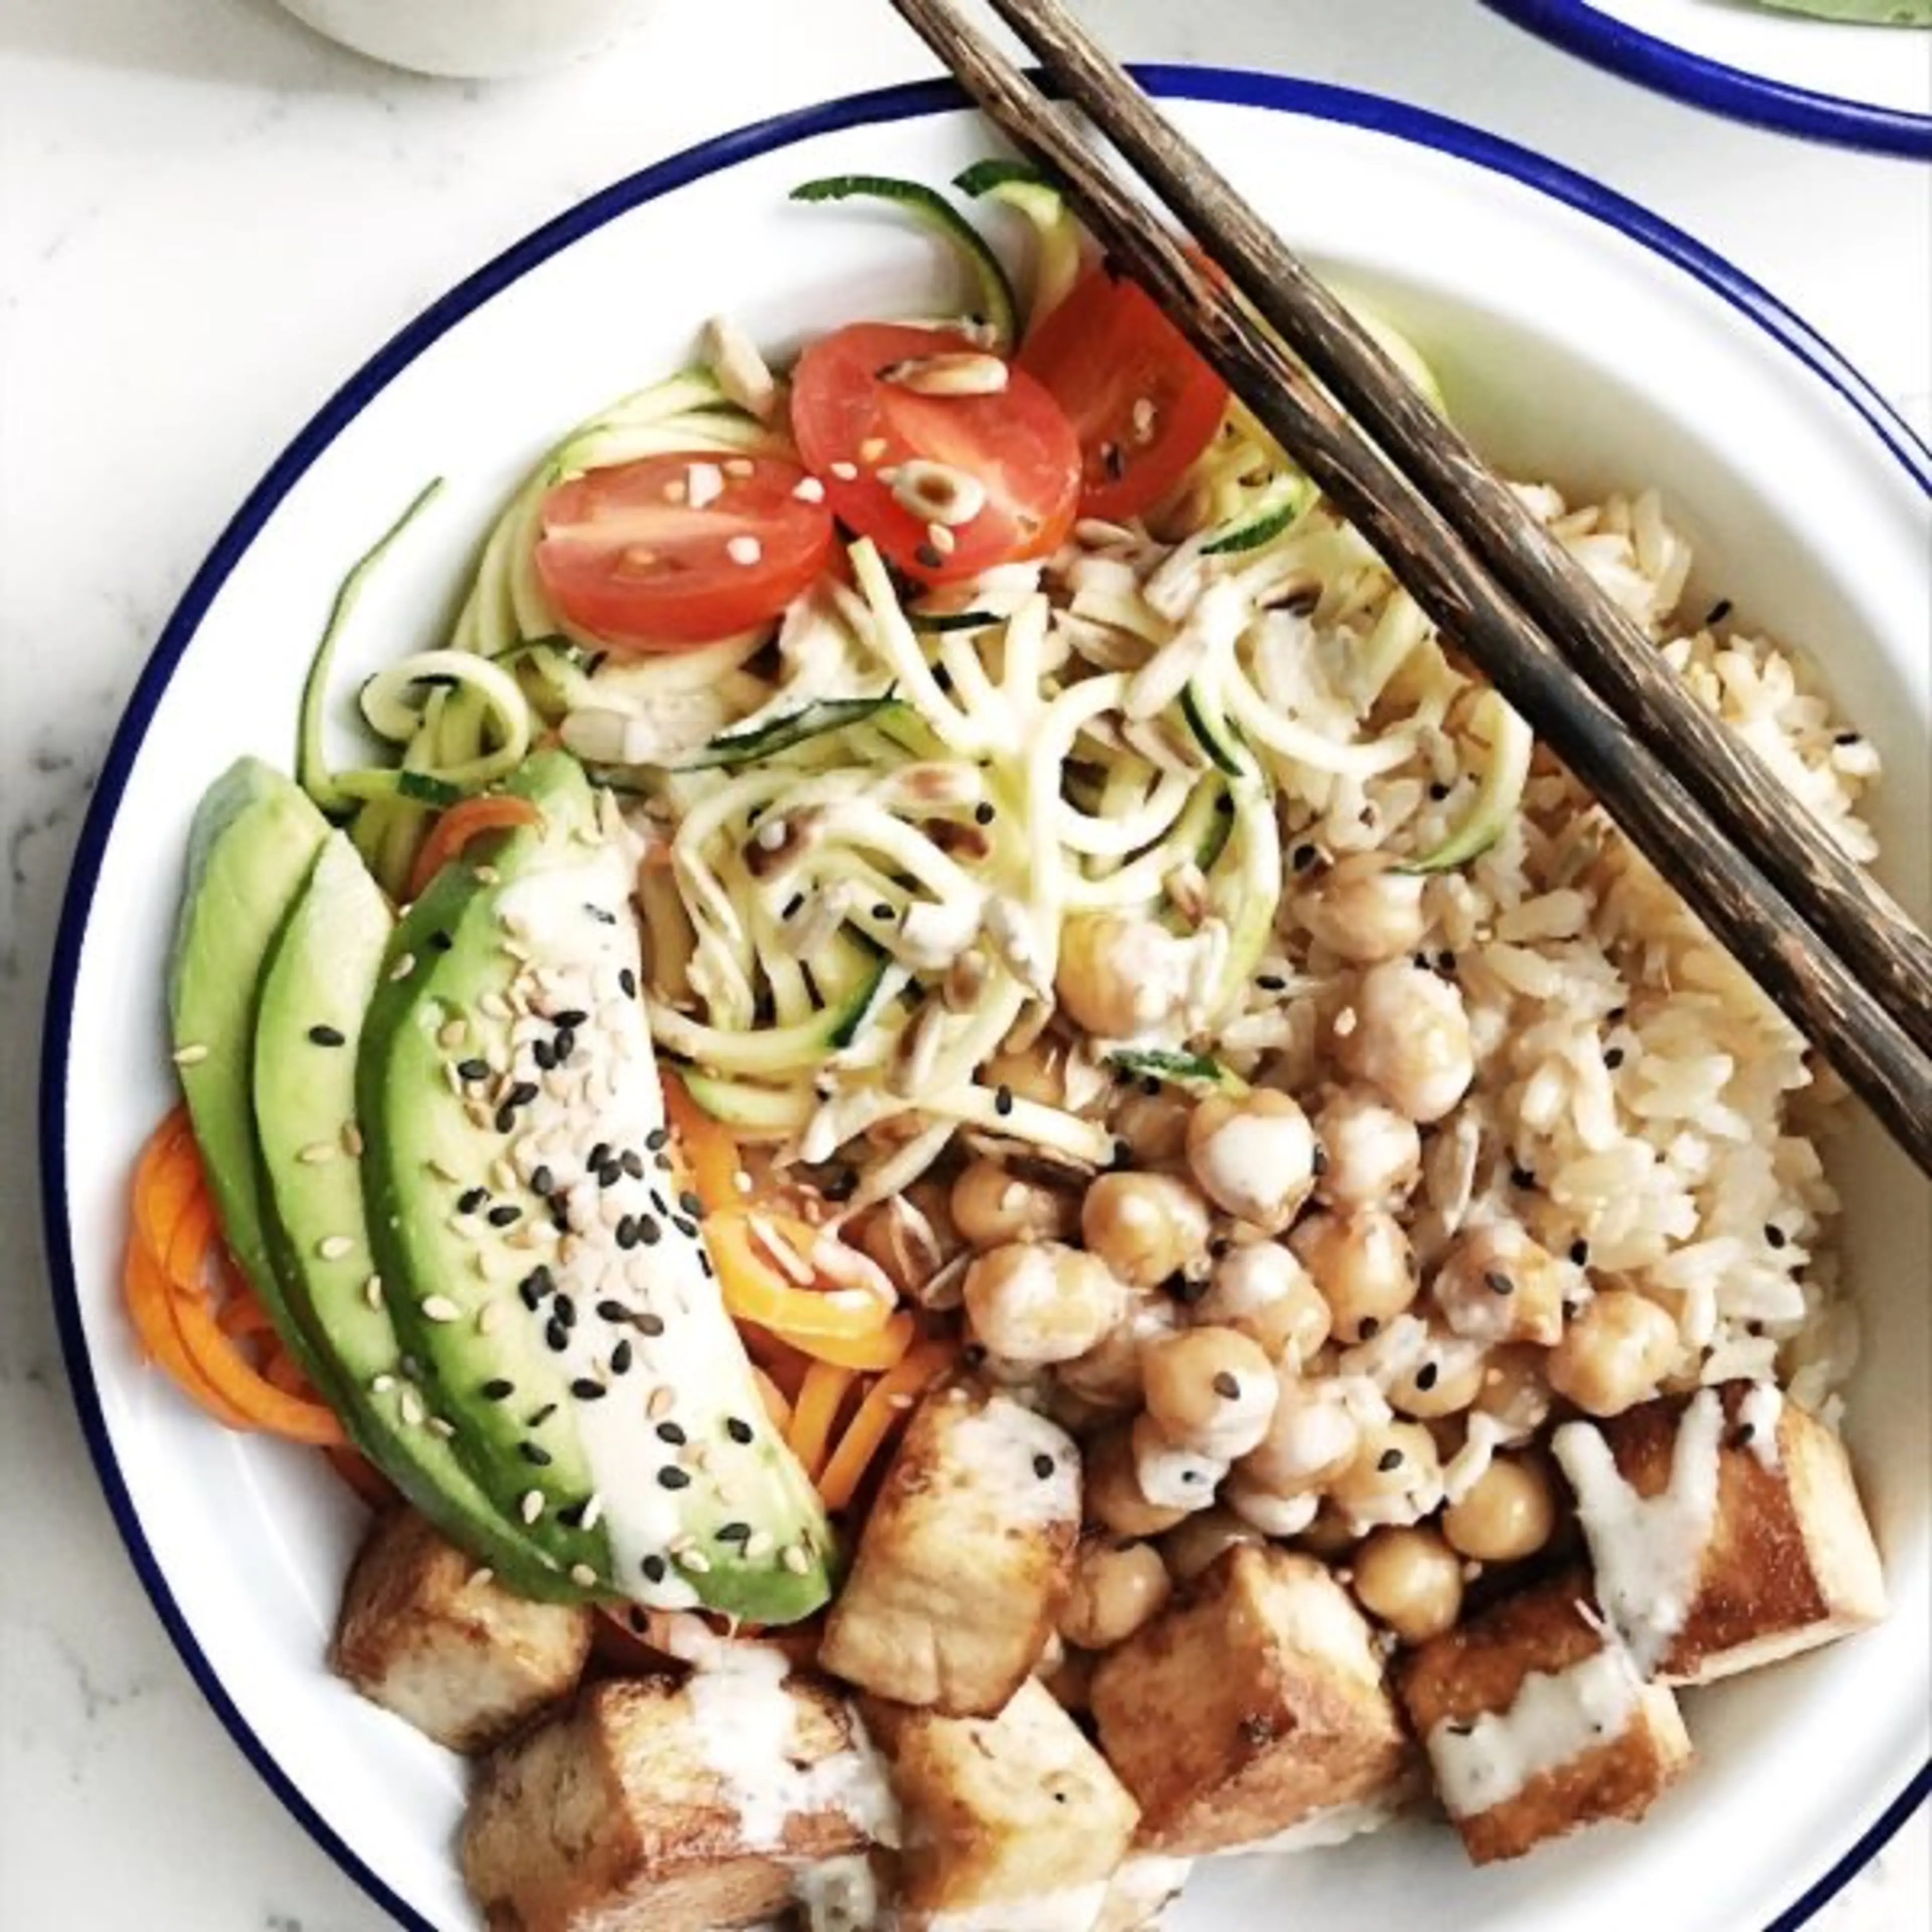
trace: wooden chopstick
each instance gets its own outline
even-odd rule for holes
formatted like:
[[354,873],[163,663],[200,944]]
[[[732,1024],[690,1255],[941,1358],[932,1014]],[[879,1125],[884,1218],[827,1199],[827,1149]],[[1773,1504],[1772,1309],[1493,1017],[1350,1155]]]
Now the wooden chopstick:
[[1391,365],[1382,350],[1201,152],[1178,130],[1060,0],[990,0],[1053,76],[1146,180],[1183,227],[1210,244],[1210,255],[1323,384],[1450,522],[1502,588],[1541,622],[1551,640],[1632,730],[1678,773],[1709,817],[1846,961],[1924,1048],[1932,1053],[1932,940],[1791,795],[1744,740],[1689,696],[1678,677],[1630,617],[1612,602],[1466,441]]
[[[1372,543],[1424,611],[1478,664],[1504,697],[1609,809],[1621,827],[1876,1114],[1922,1170],[1932,1174],[1932,1060],[1827,939],[1754,863],[1746,846],[1713,824],[1672,763],[1661,757],[1565,662],[1517,602],[1497,585],[1451,523],[1214,280],[1197,270],[1178,238],[1155,219],[1031,82],[961,17],[953,0],[896,0],[892,2],[1014,142],[1058,176],[1096,238],[1142,284],[1294,459]],[[1580,592],[1560,580],[1536,612],[1568,635],[1575,627],[1560,614],[1600,594],[1585,580]],[[1881,976],[1902,1010],[1923,1017],[1932,977],[1895,970]],[[993,0],[1016,26],[1051,9],[1051,0]],[[1863,893],[1825,920],[1832,935],[1866,917]],[[1387,388],[1401,384],[1400,377],[1364,340],[1361,360]],[[1686,707],[1691,701],[1670,678],[1663,701]],[[1061,75],[1071,93],[1090,82],[1084,73]],[[1773,817],[1798,811],[1780,791]],[[1468,470],[1483,467],[1463,445]]]

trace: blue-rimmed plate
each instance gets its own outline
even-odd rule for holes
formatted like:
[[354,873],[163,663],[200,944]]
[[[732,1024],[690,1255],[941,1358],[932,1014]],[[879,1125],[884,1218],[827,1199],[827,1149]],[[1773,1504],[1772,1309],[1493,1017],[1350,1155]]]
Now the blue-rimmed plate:
[[1786,133],[1895,154],[1932,159],[1932,27],[1880,26],[1814,18],[1759,4],[1756,0],[1486,0],[1486,4],[1559,46],[1636,82],[1695,106]]
[[[136,1568],[190,1669],[249,1757],[308,1828],[407,1927],[472,1928],[451,1852],[464,1788],[460,1766],[328,1676],[322,1654],[358,1524],[356,1508],[311,1454],[224,1434],[140,1364],[118,1308],[116,1277],[128,1162],[171,1094],[159,1012],[161,971],[188,815],[210,775],[244,749],[286,760],[307,652],[343,568],[432,474],[449,486],[372,587],[347,646],[343,678],[436,630],[491,507],[561,425],[682,360],[701,316],[727,309],[773,346],[854,313],[930,310],[944,270],[902,226],[788,206],[786,190],[811,176],[874,169],[943,181],[989,142],[950,88],[926,85],[843,101],[728,136],[626,181],[561,218],[460,286],[383,350],[326,405],[237,514],[170,622],[112,749],[82,842],[60,938],[46,1034],[44,1129],[48,1229],[65,1346],[84,1426]],[[1774,301],[1690,241],[1595,185],[1473,130],[1370,97],[1240,74],[1168,69],[1149,76],[1184,125],[1300,245],[1375,298],[1426,347],[1460,420],[1508,467],[1587,493],[1658,482],[1702,556],[1693,591],[1826,652],[1839,698],[1894,764],[1879,825],[1894,839],[1894,885],[1923,908],[1929,675],[1922,646],[1932,459],[1832,350]],[[1202,1874],[1173,1924],[1262,1932],[1292,1912],[1379,1932],[1446,1920],[1479,1932],[1623,1932],[1667,1902],[1678,1932],[1796,1924],[1880,1843],[1923,1790],[1932,1681],[1932,1440],[1924,1190],[1874,1134],[1844,1148],[1853,1270],[1871,1336],[1852,1420],[1898,1605],[1892,1623],[1855,1642],[1690,1700],[1704,1765],[1638,1832],[1592,1835],[1508,1870],[1472,1873],[1448,1832],[1418,1827],[1293,1862],[1243,1860]]]

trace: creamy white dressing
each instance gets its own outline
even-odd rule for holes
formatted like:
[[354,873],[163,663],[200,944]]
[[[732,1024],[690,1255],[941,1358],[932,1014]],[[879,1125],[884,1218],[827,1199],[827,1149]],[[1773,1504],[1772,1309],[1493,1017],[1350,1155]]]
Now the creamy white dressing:
[[[1034,1528],[1078,1519],[1080,1506],[1078,1451],[1069,1436],[1052,1421],[1006,1395],[994,1394],[976,1412],[963,1417],[953,1426],[954,1461],[1004,1521]],[[970,1400],[962,1390],[948,1398],[966,1405]]]
[[1751,1454],[1766,1472],[1774,1472],[1780,1467],[1780,1454],[1778,1436],[1784,1402],[1783,1394],[1773,1382],[1754,1382],[1741,1402],[1738,1418],[1741,1426],[1749,1431],[1747,1443]]
[[1105,1907],[1108,1884],[1102,1880],[1010,1899],[995,1900],[964,1910],[934,1915],[926,1920],[927,1932],[1090,1932]]
[[1460,1503],[1469,1494],[1490,1467],[1496,1449],[1510,1439],[1511,1431],[1494,1417],[1478,1409],[1468,1414],[1465,1441],[1442,1472],[1444,1501],[1451,1504]]
[[1266,1436],[1279,1398],[1280,1386],[1273,1372],[1245,1374],[1235,1378],[1236,1392],[1232,1396],[1219,1396],[1212,1418],[1192,1430],[1189,1445],[1206,1459],[1226,1466],[1256,1448]]
[[1192,1511],[1207,1506],[1229,1468],[1227,1462],[1162,1438],[1151,1429],[1136,1429],[1132,1444],[1136,1478],[1145,1501],[1156,1508]]
[[1535,1778],[1619,1736],[1628,1728],[1636,1708],[1642,1687],[1630,1659],[1618,1646],[1610,1645],[1558,1672],[1533,1672],[1526,1677],[1508,1709],[1458,1723],[1444,1720],[1432,1728],[1425,1742],[1443,1804],[1453,1818],[1472,1818],[1514,1798]]
[[1693,1398],[1680,1421],[1673,1445],[1670,1483],[1657,1496],[1645,1498],[1624,1480],[1600,1430],[1580,1423],[1565,1424],[1553,1436],[1552,1450],[1577,1497],[1579,1516],[1591,1552],[1598,1601],[1646,1679],[1656,1673],[1695,1601],[1716,1513],[1723,1408],[1718,1390],[1706,1388]]
[[1331,1847],[1383,1828],[1398,1815],[1396,1808],[1385,1803],[1360,1801],[1320,1810],[1263,1840],[1225,1848],[1216,1856],[1240,1857],[1299,1854],[1308,1851]]
[[794,1882],[795,1896],[805,1919],[806,1932],[872,1932],[884,1922],[878,1881],[868,1857],[862,1852],[824,1861],[799,1870]]
[[1245,1522],[1267,1537],[1286,1538],[1300,1534],[1310,1526],[1319,1511],[1321,1497],[1316,1490],[1283,1496],[1243,1478],[1237,1472],[1222,1486],[1220,1499]]

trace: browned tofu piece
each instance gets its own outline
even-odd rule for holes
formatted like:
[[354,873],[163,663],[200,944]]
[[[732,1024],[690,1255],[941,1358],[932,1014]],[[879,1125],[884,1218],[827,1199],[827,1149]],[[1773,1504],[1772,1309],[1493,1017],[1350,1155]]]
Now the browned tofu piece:
[[573,1708],[497,1752],[482,1768],[466,1818],[460,1850],[465,1880],[491,1932],[700,1932],[754,1924],[782,1913],[793,1897],[796,1866],[864,1854],[877,1835],[890,1835],[890,1802],[877,1761],[849,1707],[826,1685],[810,1681],[709,1672],[681,1683],[666,1678],[604,1682],[586,1688]]
[[363,1694],[450,1748],[469,1754],[484,1750],[574,1690],[590,1650],[594,1614],[586,1606],[538,1604],[512,1594],[414,1510],[400,1508],[380,1520],[365,1541],[349,1576],[330,1658],[333,1668]]
[[1080,1729],[1039,1682],[1028,1678],[996,1717],[958,1718],[868,1699],[866,1721],[885,1758],[903,1816],[897,1925],[917,1932],[954,1913],[997,1932],[1055,1932],[1094,1924],[1105,1909],[1108,1888],[1132,1842],[1138,1814],[1134,1802]]
[[1256,1545],[1228,1550],[1159,1616],[1099,1662],[1090,1693],[1103,1753],[1142,1809],[1142,1847],[1176,1856],[1196,1856],[1270,1838],[1321,1810],[1382,1798],[1400,1783],[1410,1754],[1367,1623],[1324,1564],[1305,1556]]
[[1054,1424],[1004,1395],[957,1384],[931,1396],[914,1417],[886,1476],[860,1541],[850,1574],[830,1612],[819,1659],[825,1669],[880,1697],[951,1715],[992,1715],[1001,1711],[1040,1658],[1064,1594],[1080,1516],[1079,1456],[1073,1441]]
[[1580,1570],[1526,1590],[1405,1656],[1396,1667],[1400,1690],[1414,1732],[1423,1740],[1439,1795],[1475,1864],[1513,1858],[1586,1825],[1611,1820],[1636,1820],[1689,1765],[1692,1750],[1672,1694],[1662,1686],[1642,1684],[1624,1648],[1608,1636],[1590,1607],[1588,1580]]
[[[1714,1430],[1715,1502],[1694,1574],[1675,1588],[1678,1617],[1654,1672],[1667,1683],[1699,1684],[1777,1660],[1873,1624],[1886,1609],[1881,1564],[1843,1445],[1834,1433],[1799,1406],[1752,1382],[1732,1382],[1702,1399],[1721,1403],[1722,1426]],[[1655,1498],[1670,1490],[1678,1444],[1697,1396],[1652,1400],[1599,1426],[1619,1478],[1639,1498]],[[1600,1601],[1615,1617],[1620,1563],[1630,1590],[1643,1593],[1643,1536],[1619,1536],[1584,1496],[1580,1515],[1596,1568]],[[1565,1469],[1588,1478],[1577,1466],[1570,1426],[1558,1436]],[[1681,1490],[1695,1486],[1694,1469],[1677,1479]]]

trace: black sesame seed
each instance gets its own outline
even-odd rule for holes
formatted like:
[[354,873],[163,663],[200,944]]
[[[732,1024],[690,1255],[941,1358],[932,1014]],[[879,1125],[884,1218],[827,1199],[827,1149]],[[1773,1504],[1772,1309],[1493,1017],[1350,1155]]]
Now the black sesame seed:
[[1768,1246],[1775,1250],[1780,1250],[1787,1245],[1789,1238],[1783,1229],[1774,1224],[1766,1223],[1763,1230],[1764,1238]]
[[559,1405],[554,1401],[541,1406],[526,1418],[526,1426],[533,1429],[540,1428],[549,1421],[556,1413]]
[[582,1026],[587,1022],[589,1015],[584,1010],[572,1008],[558,1011],[550,1016],[554,1025],[559,1028],[573,1028]]
[[472,1082],[484,1081],[489,1078],[491,1070],[486,1061],[480,1058],[470,1058],[458,1063],[457,1072],[462,1080]]
[[557,1062],[557,1054],[554,1047],[541,1038],[532,1043],[532,1054],[536,1064],[540,1070],[547,1072],[554,1069]]
[[1265,992],[1278,993],[1286,990],[1288,982],[1283,976],[1270,973],[1258,976],[1256,983],[1260,989]]
[[553,1050],[555,1063],[559,1066],[565,1065],[574,1055],[578,1042],[576,1029],[570,1028],[560,1028],[555,1036]]
[[632,968],[626,968],[620,970],[619,983],[621,991],[626,997],[634,998],[637,995],[638,986],[636,974]]
[[640,1312],[634,1318],[633,1324],[638,1332],[647,1337],[654,1338],[662,1336],[664,1332],[665,1324],[662,1317],[651,1312]]
[[518,1444],[519,1453],[525,1461],[533,1466],[540,1467],[550,1466],[554,1460],[550,1454],[538,1444],[526,1440]]
[[490,1209],[486,1218],[491,1226],[500,1228],[509,1227],[521,1218],[523,1210],[516,1204],[504,1203]]
[[1403,1460],[1402,1451],[1398,1448],[1391,1448],[1384,1450],[1378,1459],[1377,1468],[1382,1474],[1391,1472],[1401,1464]]
[[1014,1107],[1014,1096],[1010,1087],[1003,1084],[996,1089],[994,1103],[996,1113],[1003,1118],[1011,1115]]
[[748,1541],[752,1532],[749,1524],[740,1522],[731,1522],[722,1526],[716,1532],[716,1540],[721,1544],[743,1544]]
[[587,1504],[587,1500],[566,1505],[556,1511],[556,1520],[566,1527],[572,1529],[580,1528]]
[[1510,1276],[1499,1270],[1486,1271],[1484,1278],[1484,1285],[1493,1293],[1499,1296],[1506,1297],[1514,1293],[1516,1285]]
[[1057,1466],[1052,1456],[1043,1452],[1035,1455],[1032,1465],[1034,1474],[1038,1479],[1043,1480],[1049,1479],[1054,1473]]
[[662,1582],[666,1576],[668,1567],[664,1558],[658,1556],[650,1555],[642,1559],[640,1568],[646,1580],[653,1583]]
[[983,1366],[987,1359],[988,1352],[983,1346],[977,1343],[968,1343],[961,1352],[962,1364],[970,1371],[976,1370]]
[[494,1402],[506,1400],[514,1393],[514,1384],[508,1380],[496,1377],[482,1384],[480,1393],[484,1399]]
[[518,1292],[519,1298],[530,1312],[536,1312],[548,1289],[539,1283],[534,1275],[526,1278],[518,1285]]
[[1621,1005],[1610,1010],[1606,1017],[1611,1024],[1620,1024],[1626,1016],[1628,1010],[1626,1006]]
[[686,1190],[680,1193],[677,1198],[680,1207],[687,1216],[694,1220],[701,1217],[704,1211],[702,1201],[694,1192]]
[[454,943],[452,935],[446,931],[439,931],[430,934],[428,943],[432,949],[440,952],[447,952],[452,949]]
[[532,1186],[538,1195],[548,1197],[553,1192],[554,1186],[554,1175],[548,1165],[539,1165],[533,1171],[530,1178]]
[[1519,1190],[1528,1190],[1536,1186],[1536,1178],[1533,1171],[1517,1164],[1512,1167],[1510,1174],[1511,1185]]
[[1232,1400],[1238,1398],[1240,1391],[1238,1378],[1231,1372],[1223,1370],[1216,1373],[1214,1378],[1213,1385],[1215,1392],[1224,1400]]
[[317,1046],[332,1048],[339,1047],[346,1044],[346,1036],[343,1032],[333,1026],[318,1024],[308,1029],[308,1039]]
[[982,802],[975,807],[974,816],[976,823],[982,826],[991,824],[996,818],[996,808],[991,802]]
[[1413,957],[1412,963],[1418,970],[1426,971],[1430,970],[1431,964],[1429,955],[1425,952],[1418,952]]
[[1150,1098],[1157,1097],[1162,1090],[1162,1083],[1155,1076],[1150,1075],[1143,1077],[1139,1083],[1139,1090],[1144,1096]]
[[638,1226],[636,1217],[627,1214],[620,1219],[614,1230],[616,1244],[620,1250],[627,1252],[634,1250],[638,1244],[640,1238]]
[[688,1438],[682,1426],[675,1422],[667,1420],[656,1425],[656,1432],[660,1440],[673,1447],[685,1447]]
[[1620,1048],[1613,1047],[1606,1050],[1604,1056],[1604,1064],[1607,1069],[1613,1070],[1621,1066],[1625,1058],[1624,1050]]
[[1358,1325],[1358,1339],[1364,1341],[1372,1340],[1380,1330],[1382,1324],[1378,1318],[1371,1316],[1363,1318]]
[[1748,1421],[1739,1424],[1732,1436],[1732,1447],[1738,1448],[1746,1448],[1753,1442],[1756,1434],[1754,1424]]
[[688,1472],[672,1465],[658,1471],[658,1480],[662,1486],[670,1490],[679,1490],[689,1486],[692,1479]]
[[1439,1378],[1441,1366],[1434,1361],[1428,1361],[1420,1365],[1415,1375],[1414,1383],[1418,1390],[1426,1392],[1435,1388]]
[[1733,608],[1732,601],[1728,598],[1718,599],[1707,614],[1705,621],[1707,626],[1720,622],[1730,615]]
[[1319,1178],[1325,1172],[1329,1163],[1325,1148],[1318,1142],[1312,1148],[1310,1156],[1310,1172],[1314,1177]]
[[1834,737],[1834,745],[1840,747],[1847,747],[1858,743],[1861,740],[1861,734],[1856,731],[1849,730],[1839,732]]
[[748,1445],[754,1439],[754,1432],[750,1424],[739,1418],[727,1418],[725,1426],[727,1432],[733,1442],[742,1445]]
[[1442,974],[1453,974],[1456,970],[1457,964],[1456,955],[1452,950],[1444,949],[1438,952],[1436,962],[1438,971]]
[[596,922],[608,926],[615,926],[618,922],[616,915],[608,908],[587,902],[584,910]]
[[544,1330],[545,1343],[553,1352],[562,1353],[568,1347],[569,1336],[567,1327],[553,1318],[546,1324]]
[[593,1145],[588,1156],[586,1166],[594,1170],[604,1166],[612,1158],[613,1150],[609,1142],[601,1141]]
[[555,1318],[567,1328],[576,1326],[578,1311],[574,1300],[568,1293],[559,1292],[555,1298],[554,1307]]
[[661,1151],[668,1145],[670,1137],[668,1129],[658,1127],[652,1130],[646,1135],[644,1144],[646,1149],[653,1153]]
[[489,1198],[488,1190],[482,1186],[473,1186],[459,1195],[457,1203],[458,1212],[466,1214],[475,1213]]
[[662,1153],[654,1155],[652,1163],[655,1168],[659,1171],[668,1173],[672,1171],[673,1163],[668,1155]]
[[634,1360],[634,1348],[631,1341],[627,1338],[620,1340],[612,1352],[610,1359],[610,1369],[612,1374],[621,1377],[629,1371]]
[[635,1180],[646,1178],[646,1169],[643,1155],[636,1149],[626,1149],[620,1157],[619,1163],[626,1174]]
[[1451,788],[1448,784],[1438,781],[1431,783],[1428,788],[1428,795],[1432,800],[1440,802],[1449,796]]
[[1295,848],[1291,856],[1291,866],[1298,872],[1306,870],[1314,862],[1317,855],[1316,848],[1312,844],[1302,844]]
[[1581,1267],[1587,1264],[1590,1251],[1588,1240],[1580,1238],[1572,1242],[1568,1250],[1568,1258],[1574,1264]]
[[505,1104],[512,1108],[526,1106],[536,1099],[540,1090],[537,1083],[527,1081],[520,1081],[513,1084],[505,1096]]
[[496,1132],[500,1135],[508,1136],[514,1131],[516,1123],[515,1108],[507,1103],[499,1107],[494,1118],[494,1124]]
[[596,1303],[596,1312],[601,1319],[613,1324],[626,1324],[631,1320],[631,1312],[622,1304],[611,1299],[605,1299]]
[[672,1226],[680,1234],[688,1239],[696,1239],[698,1232],[696,1224],[689,1220],[680,1216],[673,1216]]
[[593,1401],[602,1399],[608,1393],[604,1383],[587,1378],[574,1378],[570,1385],[571,1392],[577,1399],[584,1401]]
[[857,1190],[861,1179],[856,1169],[848,1166],[840,1168],[827,1178],[820,1190],[825,1198],[836,1204],[849,1200]]

